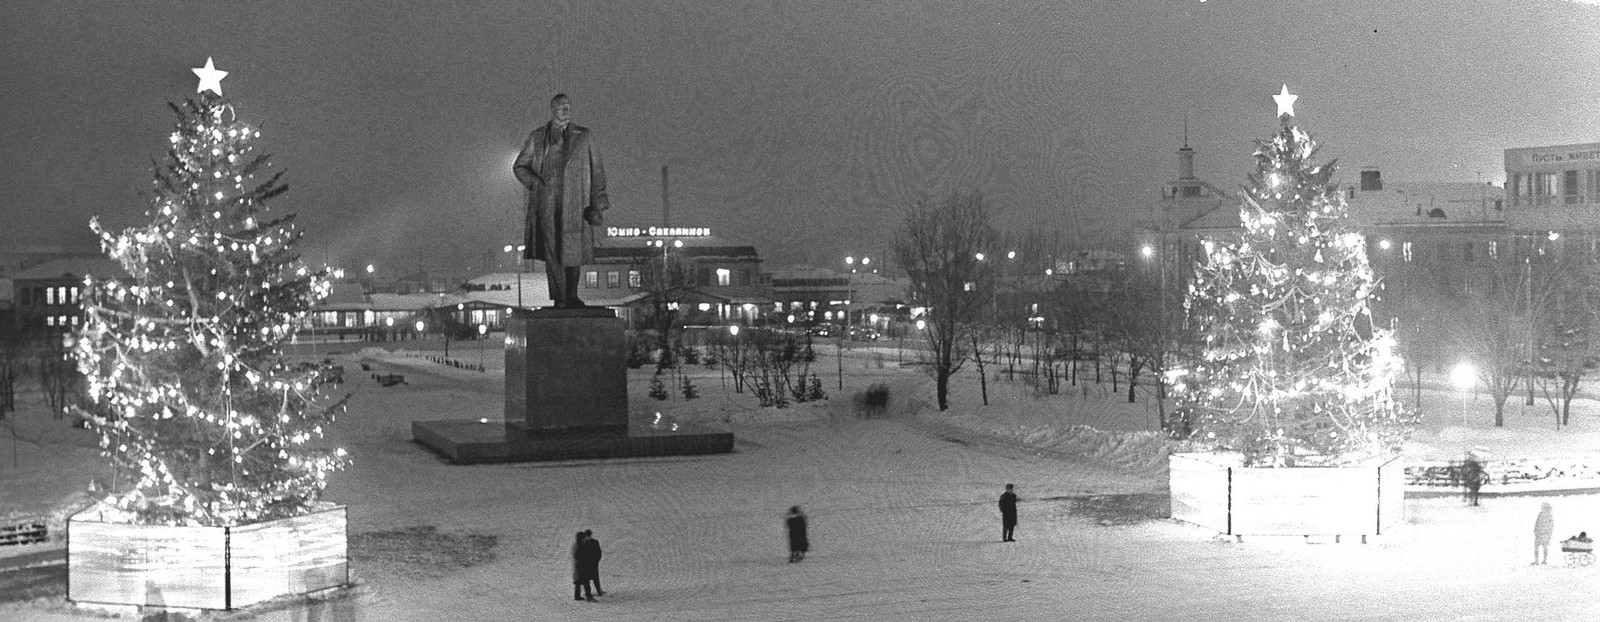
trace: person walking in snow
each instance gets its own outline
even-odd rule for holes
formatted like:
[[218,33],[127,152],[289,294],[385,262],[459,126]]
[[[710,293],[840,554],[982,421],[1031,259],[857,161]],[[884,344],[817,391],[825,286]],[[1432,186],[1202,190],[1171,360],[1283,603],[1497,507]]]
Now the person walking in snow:
[[1534,526],[1534,565],[1541,565],[1547,562],[1549,547],[1554,531],[1552,506],[1546,502],[1541,504],[1541,509]]
[[786,525],[788,532],[790,554],[789,563],[796,563],[802,560],[809,548],[809,542],[807,532],[807,520],[805,515],[798,506],[792,506],[786,519]]
[[601,588],[599,569],[599,563],[604,555],[599,542],[593,535],[593,530],[585,530],[584,550],[585,560],[591,566],[586,569],[585,574],[593,584],[594,594],[598,596],[603,596],[607,593]]
[[1464,489],[1464,498],[1473,506],[1479,506],[1479,494],[1484,475],[1483,465],[1479,461],[1476,455],[1469,453],[1462,464],[1460,475]]
[[585,562],[587,553],[585,546],[586,534],[583,530],[576,533],[576,539],[571,551],[573,566],[574,598],[578,601],[584,601],[595,602],[595,598],[590,590],[589,578],[585,573],[587,567]]
[[1002,542],[1015,542],[1014,531],[1018,519],[1017,504],[1018,499],[1015,493],[1013,484],[1007,483],[998,503],[1002,521]]

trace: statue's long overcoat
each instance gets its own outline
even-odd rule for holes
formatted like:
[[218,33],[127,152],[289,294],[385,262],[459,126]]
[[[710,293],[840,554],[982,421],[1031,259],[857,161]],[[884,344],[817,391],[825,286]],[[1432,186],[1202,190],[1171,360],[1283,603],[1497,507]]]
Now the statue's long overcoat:
[[[593,206],[601,217],[609,205],[603,165],[589,128],[569,123],[565,131],[565,163],[560,168],[560,193],[551,192],[544,177],[554,162],[546,162],[553,126],[548,123],[530,133],[513,166],[516,177],[529,190],[524,233],[525,257],[574,268],[593,261],[594,227],[582,219],[584,207]],[[557,228],[561,234],[555,237],[556,249],[546,248],[545,227]]]

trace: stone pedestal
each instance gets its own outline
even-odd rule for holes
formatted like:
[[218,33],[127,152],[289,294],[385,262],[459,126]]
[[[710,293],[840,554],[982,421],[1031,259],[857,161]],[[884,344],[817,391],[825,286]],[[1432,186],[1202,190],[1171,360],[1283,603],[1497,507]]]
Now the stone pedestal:
[[504,418],[508,433],[523,432],[532,435],[580,432],[626,434],[628,425],[627,350],[624,324],[610,308],[585,308],[581,309],[546,309],[517,313],[508,321],[507,332]]
[[568,310],[546,309],[516,313],[507,324],[504,421],[488,419],[412,421],[413,439],[455,464],[625,458],[726,453],[733,451],[734,440],[731,432],[669,422],[650,417],[629,422],[627,348],[624,323],[610,308],[589,308]]

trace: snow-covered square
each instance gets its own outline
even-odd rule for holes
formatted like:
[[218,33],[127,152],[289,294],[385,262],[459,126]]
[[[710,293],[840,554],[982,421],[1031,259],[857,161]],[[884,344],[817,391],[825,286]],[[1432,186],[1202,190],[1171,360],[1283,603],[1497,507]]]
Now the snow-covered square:
[[[915,356],[883,345],[847,349],[841,362],[831,345],[819,345],[815,370],[829,381],[826,404],[758,410],[753,397],[720,388],[718,370],[688,368],[704,397],[655,401],[644,394],[651,368],[631,372],[634,416],[694,420],[727,427],[737,434],[734,454],[695,457],[463,466],[448,465],[408,437],[412,419],[495,416],[503,404],[495,349],[485,374],[431,363],[437,342],[409,342],[392,351],[335,342],[300,347],[296,354],[407,375],[407,384],[387,387],[353,374],[343,387],[357,394],[329,437],[352,453],[353,465],[333,478],[325,498],[349,506],[354,587],[305,602],[294,600],[240,612],[208,612],[205,619],[368,620],[509,619],[636,620],[1119,620],[1138,619],[1431,620],[1592,620],[1600,568],[1567,568],[1558,550],[1547,566],[1530,566],[1533,521],[1541,502],[1553,503],[1558,537],[1600,528],[1600,500],[1588,493],[1489,497],[1474,509],[1454,495],[1409,497],[1404,527],[1365,543],[1291,538],[1229,538],[1165,518],[1163,462],[1151,458],[1153,415],[1147,401],[1132,404],[1084,371],[1087,392],[1068,384],[1061,394],[1039,397],[1025,383],[991,379],[991,406],[981,406],[973,373],[963,374],[946,414],[929,409],[930,381],[920,368],[896,363]],[[0,480],[9,513],[41,512],[73,500],[89,479],[107,475],[91,434],[51,418],[27,395],[19,426],[18,461]],[[1513,412],[1504,431],[1430,418],[1406,451],[1415,459],[1448,458],[1479,444],[1505,456],[1536,451],[1571,454],[1596,442],[1595,403],[1585,400],[1573,427],[1553,433],[1543,405]],[[63,602],[64,566],[46,565],[0,575],[9,597],[0,606],[0,618],[19,621],[93,619],[105,614]],[[588,528],[604,543],[603,584],[608,594],[594,604],[571,600],[570,534]],[[812,550],[804,562],[787,564],[783,514],[796,503],[810,515]],[[1016,543],[1001,543],[996,501],[1005,483],[1015,483],[1023,500]],[[877,382],[891,386],[891,405],[883,416],[862,416],[849,398]],[[1439,380],[1424,391],[1425,407],[1444,411],[1458,397]],[[1487,400],[1466,401],[1473,421],[1486,421]],[[456,357],[473,358],[475,345],[457,345]],[[843,366],[844,392],[828,373]]]

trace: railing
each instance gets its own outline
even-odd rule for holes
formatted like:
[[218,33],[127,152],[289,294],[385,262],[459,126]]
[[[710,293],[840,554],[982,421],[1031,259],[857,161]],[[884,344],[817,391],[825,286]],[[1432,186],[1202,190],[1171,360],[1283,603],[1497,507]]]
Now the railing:
[[0,525],[0,546],[22,545],[45,542],[48,534],[46,524],[42,521],[30,520],[24,522],[5,525]]
[[[1579,457],[1507,458],[1481,461],[1482,484],[1485,491],[1504,490],[1558,490],[1580,488],[1600,488],[1600,456]],[[1408,488],[1442,488],[1463,486],[1461,463],[1442,461],[1410,462],[1405,469],[1405,481]]]

